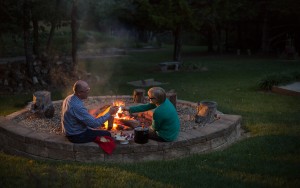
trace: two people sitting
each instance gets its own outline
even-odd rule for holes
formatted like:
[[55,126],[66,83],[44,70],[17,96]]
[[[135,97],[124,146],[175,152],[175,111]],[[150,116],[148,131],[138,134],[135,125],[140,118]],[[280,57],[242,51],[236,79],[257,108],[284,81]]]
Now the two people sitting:
[[[109,111],[105,114],[103,116],[97,117],[92,116],[84,105],[83,100],[88,98],[90,88],[87,82],[79,80],[73,85],[73,93],[65,98],[62,105],[62,111],[61,120],[62,130],[68,140],[74,143],[81,143],[92,142],[99,136],[112,136],[109,131],[96,129],[104,125],[104,122],[111,120],[117,112],[119,107],[115,106],[110,107]],[[125,106],[121,108],[130,113],[142,112],[150,110],[154,110],[152,120],[152,124],[149,131],[149,139],[164,142],[171,142],[177,139],[180,128],[180,121],[176,109],[166,96],[166,93],[162,87],[153,87],[148,90],[149,103],[129,107]]]

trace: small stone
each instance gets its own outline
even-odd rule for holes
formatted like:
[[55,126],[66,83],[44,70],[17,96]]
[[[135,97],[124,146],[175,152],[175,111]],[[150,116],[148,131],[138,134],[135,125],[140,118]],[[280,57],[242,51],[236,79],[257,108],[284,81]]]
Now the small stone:
[[50,106],[45,110],[44,114],[46,118],[52,118],[54,116],[54,112],[55,110],[52,104],[51,106]]

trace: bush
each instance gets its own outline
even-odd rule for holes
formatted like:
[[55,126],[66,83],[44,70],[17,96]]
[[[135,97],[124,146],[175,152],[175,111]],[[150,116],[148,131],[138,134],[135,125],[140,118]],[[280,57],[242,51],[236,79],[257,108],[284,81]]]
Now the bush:
[[277,85],[290,83],[294,81],[300,80],[300,72],[296,71],[292,71],[294,72],[287,72],[279,73],[274,73],[267,75],[260,80],[258,84],[259,88],[259,89],[269,91],[267,90],[271,90],[273,86],[277,86]]

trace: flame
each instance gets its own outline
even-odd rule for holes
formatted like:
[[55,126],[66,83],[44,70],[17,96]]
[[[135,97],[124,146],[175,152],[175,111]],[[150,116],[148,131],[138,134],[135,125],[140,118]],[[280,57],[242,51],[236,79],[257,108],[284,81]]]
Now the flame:
[[104,124],[105,129],[107,130],[108,128],[108,122],[107,120]]
[[125,106],[125,102],[116,100],[116,101],[113,102],[113,106]]
[[114,117],[115,118],[119,119],[120,118],[122,114],[122,110],[120,106],[119,107],[119,108],[117,112]]
[[[115,114],[114,118],[119,119],[121,118],[122,114],[122,110],[121,106],[125,106],[125,103],[122,101],[114,101],[113,104],[113,106],[119,106],[119,108],[116,114]],[[118,125],[115,123],[113,123],[113,125],[112,130],[116,130],[116,129]],[[107,121],[103,124],[105,125],[105,129],[108,129],[108,123]]]
[[[104,124],[105,129],[107,130],[108,128],[108,122],[107,120]],[[113,124],[112,130],[116,130],[116,129],[118,125],[114,123]]]
[[[117,112],[114,116],[114,119],[127,119],[125,120],[135,119],[131,117],[127,114],[128,115],[124,114],[124,113],[121,107],[121,106],[125,106],[125,102],[121,101],[114,101],[113,104],[113,106],[117,106],[119,107]],[[111,130],[116,130],[118,126],[118,124],[117,123],[113,123],[113,126]],[[107,130],[108,128],[108,124],[107,120],[104,124],[105,129]]]

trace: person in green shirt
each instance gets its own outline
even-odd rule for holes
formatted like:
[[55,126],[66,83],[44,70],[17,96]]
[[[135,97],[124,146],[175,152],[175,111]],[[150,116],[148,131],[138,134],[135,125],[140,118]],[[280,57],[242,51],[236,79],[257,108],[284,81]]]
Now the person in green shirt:
[[150,110],[154,110],[152,119],[152,123],[151,127],[149,131],[149,139],[165,142],[170,142],[176,140],[179,134],[180,128],[180,123],[178,115],[176,110],[173,104],[167,99],[166,94],[163,88],[159,87],[153,87],[148,90],[148,94],[150,102],[147,104],[143,104],[135,106],[127,107],[123,107],[122,109],[131,113],[142,112]]

